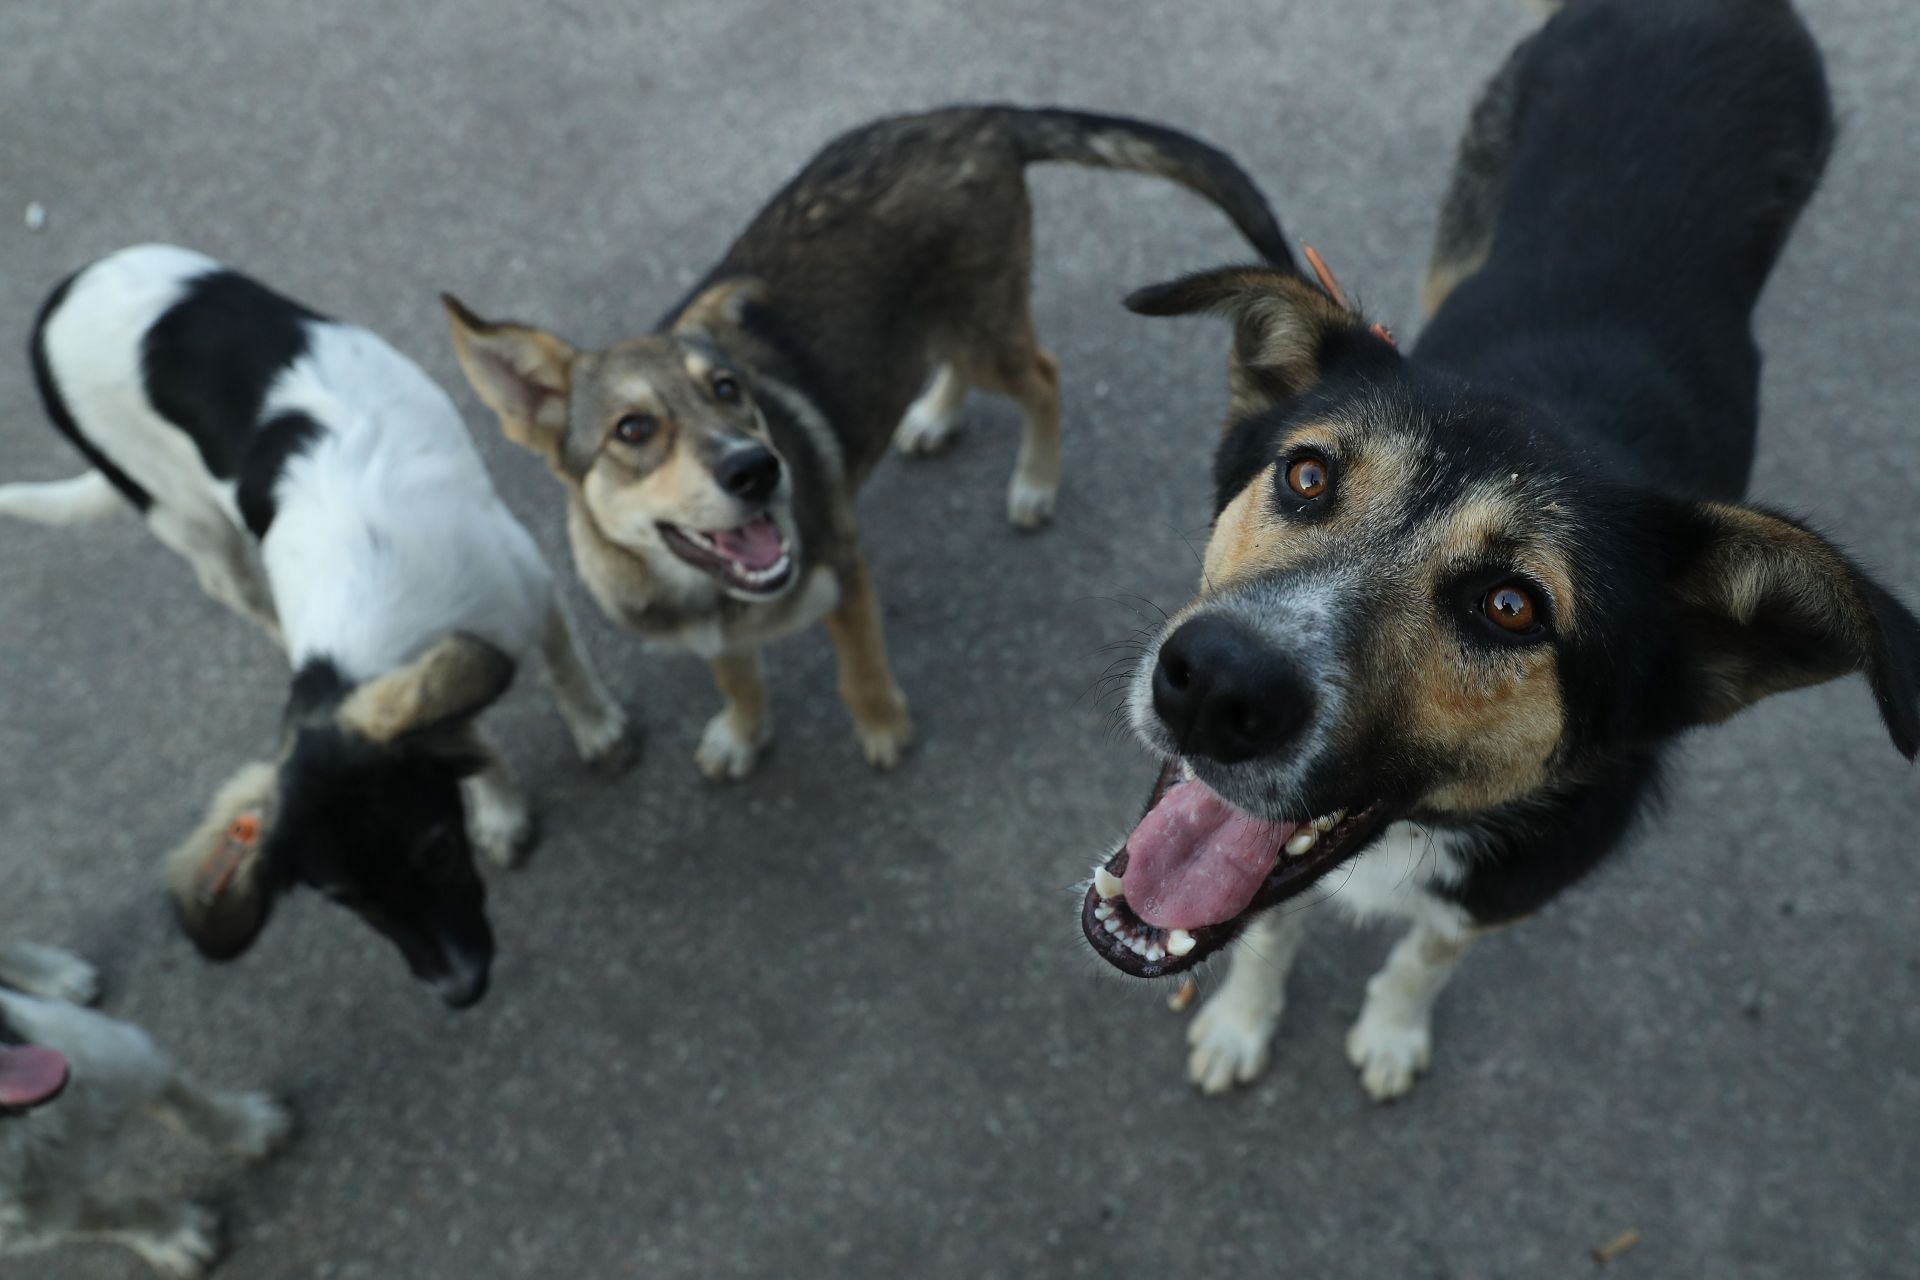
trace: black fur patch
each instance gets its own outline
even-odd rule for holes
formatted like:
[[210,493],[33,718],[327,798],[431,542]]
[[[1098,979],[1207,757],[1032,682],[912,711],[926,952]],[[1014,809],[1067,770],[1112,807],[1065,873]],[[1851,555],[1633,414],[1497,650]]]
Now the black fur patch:
[[269,389],[282,372],[309,349],[305,324],[325,318],[238,273],[219,269],[194,280],[185,297],[158,320],[144,337],[143,366],[147,394],[157,411],[191,438],[211,475],[234,478],[259,426],[259,416]]
[[104,454],[80,429],[61,393],[46,352],[45,328],[66,297],[77,274],[60,283],[46,299],[36,317],[29,343],[29,355],[34,381],[46,413],[57,430],[69,439],[94,468],[140,512],[145,513],[152,505],[152,496]]
[[324,431],[323,427],[306,414],[293,412],[279,415],[262,424],[240,458],[237,476],[237,502],[243,521],[256,538],[264,538],[275,516],[275,489],[287,461],[305,451]]

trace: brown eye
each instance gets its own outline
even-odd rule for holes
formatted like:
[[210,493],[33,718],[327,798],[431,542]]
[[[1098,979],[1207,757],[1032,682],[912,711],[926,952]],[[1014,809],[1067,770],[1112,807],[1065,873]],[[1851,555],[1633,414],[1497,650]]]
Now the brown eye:
[[1317,498],[1326,492],[1329,484],[1329,477],[1326,465],[1318,458],[1309,456],[1293,461],[1287,472],[1287,480],[1290,487],[1300,497],[1311,499]]
[[1537,625],[1537,611],[1532,595],[1525,589],[1512,583],[1492,588],[1482,602],[1485,615],[1497,626],[1510,633],[1521,634],[1534,630]]
[[653,414],[631,414],[621,418],[616,424],[614,431],[615,436],[624,443],[639,445],[645,444],[658,432],[659,420]]
[[740,398],[740,388],[736,380],[730,376],[720,375],[711,382],[711,389],[714,396],[723,403],[736,403]]

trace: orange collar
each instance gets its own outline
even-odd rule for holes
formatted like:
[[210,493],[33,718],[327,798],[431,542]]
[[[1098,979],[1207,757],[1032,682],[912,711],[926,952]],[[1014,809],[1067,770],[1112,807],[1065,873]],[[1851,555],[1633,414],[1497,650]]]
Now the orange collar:
[[[1356,310],[1319,252],[1314,247],[1302,243],[1302,252],[1315,274],[1320,285],[1334,303],[1345,310],[1352,311]],[[1368,328],[1370,332],[1391,346],[1397,346],[1390,330],[1383,323],[1375,322]]]

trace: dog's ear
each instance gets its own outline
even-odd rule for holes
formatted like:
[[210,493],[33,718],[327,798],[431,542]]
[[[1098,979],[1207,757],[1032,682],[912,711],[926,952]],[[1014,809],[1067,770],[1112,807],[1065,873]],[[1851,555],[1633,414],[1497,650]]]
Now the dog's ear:
[[201,823],[166,859],[162,876],[181,928],[204,956],[224,962],[248,950],[265,925],[279,887],[261,862],[277,777],[273,764],[252,762],[235,773],[216,795]]
[[1235,418],[1288,402],[1312,387],[1351,341],[1377,342],[1360,316],[1335,302],[1328,294],[1299,275],[1281,268],[1257,266],[1223,268],[1140,289],[1125,298],[1127,308],[1145,316],[1179,316],[1200,313],[1225,315],[1234,322],[1234,340],[1229,368]]
[[375,743],[392,744],[404,738],[430,734],[466,722],[505,693],[516,669],[512,658],[486,641],[460,632],[443,639],[408,665],[359,685],[341,702],[335,716],[340,726]]
[[1857,671],[1866,674],[1893,744],[1911,761],[1920,749],[1920,621],[1827,540],[1793,520],[1754,508],[1703,502],[1680,512],[1679,556],[1667,581],[1676,630],[1672,656],[1673,727],[1721,721],[1766,695],[1828,681]]
[[507,438],[556,462],[566,430],[571,371],[578,353],[569,344],[541,330],[511,323],[493,323],[481,319],[450,294],[440,295],[448,314],[456,353],[466,377],[483,402],[498,415]]

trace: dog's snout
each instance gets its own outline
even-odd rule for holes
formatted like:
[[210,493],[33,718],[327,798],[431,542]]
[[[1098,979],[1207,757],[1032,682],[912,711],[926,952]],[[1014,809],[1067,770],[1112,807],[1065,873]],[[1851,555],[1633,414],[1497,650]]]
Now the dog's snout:
[[755,446],[735,450],[724,457],[716,469],[716,478],[723,489],[735,497],[747,502],[761,502],[770,497],[778,485],[781,477],[781,465],[778,457],[767,449]]
[[1314,700],[1311,688],[1286,655],[1273,648],[1256,631],[1228,618],[1205,615],[1184,622],[1162,645],[1153,680],[1153,706],[1181,752],[1231,764],[1275,752],[1292,741],[1308,721]]

